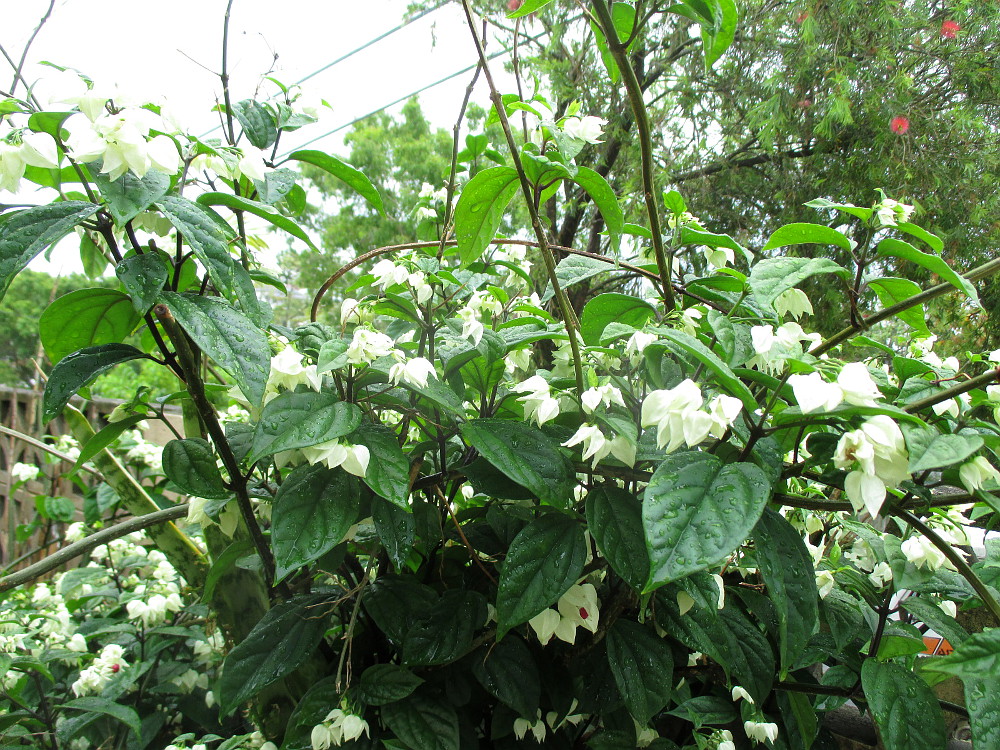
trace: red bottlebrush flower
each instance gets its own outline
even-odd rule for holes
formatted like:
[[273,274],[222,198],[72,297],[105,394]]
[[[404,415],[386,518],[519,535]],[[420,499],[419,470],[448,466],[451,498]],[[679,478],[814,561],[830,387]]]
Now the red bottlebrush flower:
[[802,110],[805,110],[811,107],[813,103],[811,99],[806,98],[797,102],[797,107]]
[[941,37],[948,39],[955,39],[958,31],[961,31],[961,25],[952,20],[946,20],[942,22],[940,30]]
[[908,130],[910,126],[910,122],[908,118],[904,116],[895,116],[890,123],[890,130],[894,133],[900,135],[905,134]]
[[523,0],[508,0],[507,5],[508,10],[511,12],[515,11],[521,7]]

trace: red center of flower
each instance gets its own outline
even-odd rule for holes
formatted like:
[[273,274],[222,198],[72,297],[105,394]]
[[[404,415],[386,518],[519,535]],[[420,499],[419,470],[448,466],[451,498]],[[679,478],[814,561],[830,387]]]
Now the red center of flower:
[[940,29],[940,34],[943,38],[950,39],[955,39],[957,32],[961,30],[961,25],[952,20],[944,20]]
[[893,133],[898,134],[905,134],[908,130],[910,126],[909,118],[902,116],[893,117],[890,123],[890,128]]
[[589,616],[588,611],[584,608],[582,606],[579,610],[580,618],[586,620]]
[[120,669],[120,665],[116,663],[111,665],[111,670],[113,673],[117,673]]

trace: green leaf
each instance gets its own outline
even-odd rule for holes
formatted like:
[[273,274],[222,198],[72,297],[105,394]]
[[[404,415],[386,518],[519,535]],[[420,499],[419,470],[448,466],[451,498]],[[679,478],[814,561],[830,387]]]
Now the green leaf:
[[363,423],[348,438],[349,442],[367,447],[370,453],[370,460],[364,481],[376,494],[408,512],[409,508],[410,478],[410,464],[406,454],[401,450],[395,431],[381,425]]
[[371,510],[376,533],[397,572],[402,572],[415,541],[415,521],[412,513],[380,497],[372,497]]
[[757,566],[767,588],[778,615],[779,650],[782,679],[786,677],[788,670],[795,664],[819,625],[818,594],[811,556],[798,532],[781,515],[770,509],[766,509],[753,531]]
[[954,675],[964,679],[969,678],[975,679],[984,678],[995,680],[1000,679],[1000,628],[990,628],[970,636],[963,642],[957,645],[950,655],[935,660],[927,667],[936,671]]
[[439,698],[431,698],[419,693],[414,693],[405,699],[385,705],[382,709],[381,718],[404,745],[411,750],[458,750],[460,746],[460,738],[458,717],[453,707]]
[[402,645],[410,629],[419,618],[430,612],[439,599],[434,590],[416,581],[411,575],[382,575],[370,586],[364,599],[364,606],[370,618],[392,643],[398,646]]
[[518,8],[508,13],[508,18],[512,19],[522,17],[538,11],[545,6],[552,2],[552,0],[526,0]]
[[965,701],[969,712],[973,743],[976,748],[989,748],[1000,747],[1000,678],[978,678],[970,677],[963,679]]
[[128,727],[135,735],[137,739],[142,737],[141,721],[138,714],[133,708],[102,697],[90,696],[75,699],[60,705],[58,708],[102,714],[112,718]]
[[216,458],[211,445],[205,440],[198,437],[171,441],[163,448],[162,459],[164,474],[186,494],[208,499],[221,499],[230,497],[230,493],[224,486],[222,477],[216,463]]
[[472,671],[478,681],[490,694],[525,718],[534,717],[539,707],[541,694],[541,679],[534,657],[522,638],[511,632],[491,647],[477,653],[472,664]]
[[93,203],[78,201],[64,201],[17,211],[10,211],[0,214],[0,301],[4,297],[12,280],[34,257],[66,234],[81,221],[96,213],[100,207]]
[[261,218],[278,228],[305,242],[313,251],[320,252],[319,248],[315,245],[302,228],[294,221],[283,215],[270,205],[227,193],[215,192],[209,192],[198,196],[197,203],[207,206],[223,205],[235,211],[243,210]]
[[741,400],[745,408],[751,413],[757,409],[758,405],[753,395],[747,387],[735,374],[732,369],[715,354],[697,339],[684,332],[674,329],[658,328],[654,330],[661,339],[666,340],[671,345],[694,357],[713,373],[717,382],[731,395]]
[[58,415],[76,392],[116,365],[131,360],[149,358],[146,354],[131,346],[122,344],[107,344],[102,346],[90,347],[64,357],[52,370],[46,383],[43,398],[43,422],[47,422]]
[[761,251],[766,251],[780,247],[807,244],[834,245],[848,252],[853,251],[850,239],[841,232],[826,226],[809,223],[792,223],[779,228],[770,237]]
[[150,252],[142,255],[136,255],[126,258],[116,266],[115,272],[130,298],[135,311],[141,315],[152,307],[168,280],[168,270],[162,259],[155,253]]
[[104,344],[119,343],[132,333],[141,320],[128,296],[116,290],[101,288],[90,288],[77,290],[57,298],[44,310],[39,319],[39,331],[42,344],[51,362],[57,363],[66,355],[84,348]]
[[273,501],[271,539],[276,565],[276,583],[282,580],[290,573],[317,560],[341,542],[358,517],[361,500],[357,479],[340,468],[332,469],[319,464],[300,466],[290,473],[278,489]]
[[[615,270],[615,266],[599,260],[585,256],[569,255],[558,263],[556,270],[556,276],[562,289],[566,289],[600,273]],[[543,303],[553,299],[554,293],[550,284],[543,294],[541,299]]]
[[143,413],[133,415],[121,420],[109,423],[93,435],[81,446],[79,455],[72,470],[73,472],[77,471],[86,463],[101,451],[113,443],[125,431],[132,428],[141,421],[147,419],[147,415]]
[[907,222],[898,222],[896,228],[900,231],[922,240],[936,253],[940,254],[944,248],[944,242],[940,238],[917,225]]
[[651,591],[664,584],[719,564],[746,539],[761,515],[770,495],[770,487],[762,470],[750,463],[724,463],[712,454],[690,451],[668,456],[654,473],[645,491],[643,507],[643,522],[651,568],[645,591]]
[[613,293],[604,293],[590,300],[583,309],[580,320],[580,333],[586,345],[595,346],[602,344],[601,335],[608,324],[614,322],[641,329],[645,323],[655,315],[655,308],[647,302],[632,295]]
[[[624,215],[615,193],[605,178],[597,172],[587,167],[579,167],[573,180],[583,188],[592,199],[601,213],[607,228],[612,254],[617,255],[620,249],[621,236],[624,230]],[[616,3],[616,7],[624,3]]]
[[461,427],[462,437],[491,464],[513,481],[529,490],[544,503],[565,508],[572,500],[576,477],[572,465],[556,444],[539,429],[525,423],[499,419],[472,419]]
[[913,473],[950,466],[964,460],[978,451],[984,444],[983,438],[974,434],[952,434],[942,433],[936,428],[931,426],[923,427],[904,424],[903,431],[909,455],[909,472]]
[[462,267],[466,267],[480,258],[494,237],[502,221],[508,206],[519,187],[518,175],[515,169],[505,166],[497,166],[480,171],[466,183],[459,197],[455,210],[455,233]]
[[263,458],[280,452],[313,446],[348,435],[360,426],[361,412],[356,405],[338,400],[333,394],[309,391],[281,393],[265,405],[256,429],[248,461],[252,464]]
[[238,387],[253,407],[259,406],[263,400],[265,388],[270,372],[271,351],[265,334],[232,306],[221,299],[188,294],[164,292],[160,298],[198,347],[234,378]]
[[586,499],[586,514],[588,527],[598,549],[618,575],[637,591],[642,589],[649,576],[649,560],[646,552],[643,532],[641,503],[634,495],[612,485],[598,486],[590,491]]
[[749,265],[753,262],[753,255],[745,248],[728,235],[709,232],[695,229],[686,225],[681,227],[679,245],[703,245],[713,248],[724,248],[731,249],[745,258]]
[[252,541],[248,538],[232,542],[221,554],[214,558],[205,580],[204,589],[201,596],[202,603],[211,603],[216,586],[224,576],[234,568],[240,559],[256,551]]
[[243,127],[244,132],[252,145],[259,149],[265,149],[273,145],[278,135],[277,125],[267,105],[248,99],[235,103],[232,107],[233,114]]
[[290,154],[288,158],[308,163],[318,167],[346,183],[365,199],[373,207],[384,216],[385,210],[382,199],[378,191],[368,178],[360,171],[340,160],[328,154],[314,150],[301,150]]
[[914,263],[932,272],[962,291],[978,306],[979,299],[975,288],[972,283],[953,269],[939,256],[922,252],[905,241],[892,238],[884,238],[877,247],[877,251],[880,256],[887,257],[894,257]]
[[269,610],[254,627],[245,640],[235,646],[226,657],[217,690],[221,716],[227,716],[267,686],[289,674],[312,656],[325,634],[330,607],[326,605],[324,596],[306,596],[279,603]]
[[862,669],[862,685],[881,738],[887,750],[939,750],[945,746],[947,737],[939,705],[933,693],[924,681],[910,670],[892,663],[880,663],[873,659],[865,659]]
[[647,628],[631,620],[617,619],[607,633],[607,652],[609,664],[617,686],[632,717],[641,725],[646,725],[650,719],[666,706],[672,693],[673,677],[673,659],[670,646]]
[[845,278],[850,274],[847,270],[830,259],[822,258],[779,257],[762,260],[755,264],[749,277],[748,282],[759,304],[770,310],[774,300],[784,292],[796,286],[805,279],[813,275],[831,273]]
[[729,698],[721,698],[714,696],[707,695],[692,698],[682,703],[667,714],[689,721],[697,726],[712,725],[725,725],[735,721],[738,715],[733,703]]
[[938,605],[927,599],[911,595],[902,602],[902,606],[919,621],[925,624],[949,642],[953,647],[957,647],[969,638],[969,633],[959,624],[955,618],[945,613]]
[[408,629],[404,638],[402,650],[403,663],[407,665],[439,665],[451,663],[468,653],[471,648],[473,632],[484,623],[488,615],[484,598],[476,592],[457,589],[445,592],[429,611],[416,619]]
[[737,6],[734,0],[714,0],[713,7],[713,21],[711,25],[701,24],[701,34],[703,42],[706,72],[710,71],[719,58],[728,50],[734,39],[739,16]]
[[376,664],[366,669],[361,675],[357,689],[360,700],[369,705],[379,706],[398,701],[407,697],[425,681],[414,674],[408,668],[393,664]]
[[[883,308],[887,308],[904,301],[918,294],[922,291],[921,287],[908,279],[886,277],[869,281],[868,286],[875,291]],[[898,318],[915,330],[921,333],[929,333],[925,318],[924,307],[921,303],[896,314]]]
[[105,173],[96,173],[94,180],[107,204],[109,212],[118,226],[122,227],[164,196],[170,189],[171,180],[170,176],[155,170],[149,170],[141,179],[128,171],[116,180],[110,180]]
[[582,526],[572,519],[557,513],[547,513],[523,528],[512,541],[500,575],[497,598],[497,638],[501,639],[513,627],[525,622],[556,602],[581,576],[587,553]]

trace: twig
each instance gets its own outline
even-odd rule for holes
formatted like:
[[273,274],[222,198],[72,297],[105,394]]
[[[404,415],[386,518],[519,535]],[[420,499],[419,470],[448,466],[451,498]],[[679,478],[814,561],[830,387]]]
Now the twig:
[[[0,433],[16,438],[71,464],[75,464],[76,459],[69,455],[57,450],[41,441],[30,436],[8,427],[0,425]],[[97,470],[91,467],[84,465],[81,469],[91,474],[100,481],[104,480],[102,474]]]
[[964,382],[935,394],[911,403],[904,407],[905,411],[911,413],[919,412],[936,404],[943,402],[981,386],[1000,380],[1000,367],[988,371],[978,376],[970,378]]
[[0,593],[34,580],[57,568],[75,558],[88,553],[98,546],[149,527],[178,519],[187,514],[187,508],[184,504],[172,507],[133,518],[96,532],[83,539],[61,548],[44,559],[24,569],[0,578]]
[[[19,81],[24,82],[22,72],[29,50],[38,34],[44,25],[49,19],[55,4],[55,0],[50,0],[49,6],[23,48],[22,54],[19,61],[14,70],[14,77],[10,88],[12,96],[15,91]],[[27,83],[25,81],[25,88],[28,89]]]

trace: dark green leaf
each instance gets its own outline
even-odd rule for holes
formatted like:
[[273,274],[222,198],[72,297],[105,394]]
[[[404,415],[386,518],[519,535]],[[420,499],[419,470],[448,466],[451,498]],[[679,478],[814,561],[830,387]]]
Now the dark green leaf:
[[223,205],[236,211],[243,210],[261,218],[278,228],[305,242],[313,251],[320,252],[318,248],[296,222],[283,215],[268,204],[262,203],[228,193],[214,192],[209,192],[198,196],[197,201],[201,205],[212,206]]
[[460,740],[458,717],[453,707],[439,698],[430,698],[417,692],[404,699],[384,706],[382,710],[382,718],[388,727],[406,747],[412,750],[459,750]]
[[866,659],[862,668],[862,685],[882,740],[887,750],[939,750],[946,745],[946,733],[939,705],[933,693],[924,681],[910,670],[892,663],[880,663],[873,659]]
[[140,720],[138,715],[133,707],[122,705],[112,700],[95,696],[89,696],[75,699],[60,705],[59,708],[102,714],[112,718],[128,727],[135,735],[137,739],[141,737],[142,733]]
[[347,532],[357,519],[360,506],[360,494],[357,479],[341,469],[329,469],[321,464],[300,466],[289,474],[277,491],[273,502],[271,540],[274,551],[277,582],[283,579],[291,572],[317,560],[342,541]]
[[667,713],[693,723],[697,726],[710,725],[725,725],[735,721],[738,716],[734,704],[730,699],[711,696],[699,696],[686,701]]
[[161,300],[196,344],[236,380],[238,386],[251,405],[255,407],[261,405],[270,371],[271,351],[265,334],[234,308],[220,299],[194,295],[165,292],[161,294]]
[[498,166],[481,170],[465,185],[459,197],[455,210],[455,232],[462,266],[466,267],[480,258],[489,244],[493,240],[505,214],[508,205],[519,187],[518,174],[512,167]]
[[268,107],[262,103],[247,99],[235,103],[232,107],[233,114],[243,127],[244,132],[252,145],[259,149],[266,149],[274,143],[278,134],[277,125]]
[[582,527],[572,519],[557,513],[549,513],[540,517],[521,530],[511,544],[500,575],[497,598],[497,638],[501,640],[510,628],[525,622],[556,602],[581,576],[587,553]]
[[76,392],[116,365],[128,361],[150,357],[134,347],[122,344],[106,344],[106,345],[87,348],[63,358],[52,370],[46,383],[43,399],[43,421],[47,422],[58,415]]
[[348,435],[360,425],[361,411],[356,405],[341,401],[331,394],[309,391],[281,393],[265,405],[258,423],[248,461],[253,464],[265,457],[284,451],[313,446]]
[[137,313],[143,314],[155,303],[158,296],[163,290],[168,278],[168,271],[166,266],[157,254],[152,252],[141,255],[136,255],[125,259],[115,267],[115,271],[117,276],[128,294]]
[[12,280],[35,256],[69,232],[81,221],[97,212],[99,205],[80,201],[64,201],[0,214],[0,301],[4,297]]
[[780,666],[783,680],[789,669],[794,665],[819,624],[818,597],[812,558],[799,533],[780,514],[767,508],[753,530],[757,565],[778,614]]
[[490,648],[482,650],[475,655],[472,670],[478,681],[487,691],[522,717],[534,720],[540,701],[540,675],[532,653],[522,639],[515,634],[509,633]]
[[372,516],[377,536],[397,572],[402,572],[415,541],[415,523],[412,513],[376,495],[372,499],[371,506]]
[[450,663],[463,656],[470,650],[474,631],[485,622],[487,611],[483,597],[475,592],[458,589],[445,592],[437,603],[426,613],[415,620],[408,630],[403,641],[402,658],[405,665],[437,665]]
[[313,150],[301,150],[290,154],[288,158],[308,163],[318,167],[346,183],[369,202],[380,214],[385,215],[385,210],[382,199],[377,189],[365,175],[353,167],[332,156],[322,152]]
[[409,630],[417,619],[430,612],[439,599],[433,589],[418,582],[410,575],[383,575],[370,586],[364,598],[364,606],[369,616],[390,641],[401,647]]
[[672,692],[673,678],[673,657],[669,645],[647,628],[631,620],[618,619],[609,630],[607,636],[607,651],[609,664],[618,688],[630,713],[640,725],[644,725],[668,703]]
[[730,367],[696,338],[676,329],[656,328],[657,335],[669,342],[670,345],[694,357],[705,366],[705,368],[714,374],[717,381],[731,395],[741,400],[745,408],[752,412],[758,408],[756,400],[745,384],[738,378]]
[[607,559],[613,570],[637,591],[641,590],[649,577],[649,560],[646,552],[642,521],[641,503],[634,495],[612,485],[595,487],[586,497],[586,512],[588,527],[601,554]]
[[651,570],[645,590],[650,591],[666,583],[718,564],[745,540],[761,515],[770,495],[770,487],[762,470],[750,463],[725,463],[710,453],[685,452],[669,456],[657,469],[644,493],[643,520]]
[[640,328],[655,315],[655,309],[648,303],[634,296],[616,293],[604,293],[590,300],[585,306],[580,319],[580,333],[585,343],[592,346],[601,345],[601,335],[608,324],[613,322]]
[[965,699],[970,715],[969,720],[972,732],[972,738],[975,748],[993,748],[1000,747],[1000,678],[978,678],[970,677],[963,679]]
[[935,427],[923,427],[904,425],[903,430],[909,455],[909,471],[913,473],[950,466],[964,460],[978,451],[983,446],[983,438],[973,434],[950,434],[942,433]]
[[325,634],[330,609],[322,596],[306,596],[277,604],[257,623],[244,641],[236,645],[226,657],[217,690],[221,715],[227,716],[265,687],[290,673],[311,657]]
[[156,170],[149,170],[141,179],[130,172],[126,172],[116,180],[110,180],[106,174],[96,173],[94,180],[108,206],[108,210],[118,226],[122,227],[148,208],[166,194],[170,188],[171,180],[169,176]]
[[1000,679],[1000,628],[992,628],[969,636],[963,643],[955,645],[955,650],[949,655],[935,661],[927,668],[964,678],[974,679],[987,678],[994,680]]
[[[615,266],[603,261],[584,256],[570,255],[559,262],[556,269],[556,275],[561,287],[565,289],[603,272],[615,270]],[[546,302],[554,297],[551,285],[549,285],[541,298],[541,302]]]
[[408,668],[393,664],[376,664],[366,669],[361,675],[358,686],[358,697],[367,704],[378,706],[401,700],[409,696],[424,680],[412,673]]
[[962,291],[977,305],[979,305],[978,295],[973,284],[954,270],[939,256],[922,252],[908,243],[894,238],[884,238],[877,247],[877,251],[880,256],[894,257],[914,263],[932,272]]
[[184,493],[207,499],[220,499],[230,497],[230,492],[224,487],[223,479],[217,466],[216,458],[211,446],[206,440],[199,438],[189,438],[180,440],[172,440],[163,448],[162,459],[164,472]]
[[[624,214],[618,202],[618,198],[606,179],[597,172],[587,167],[579,167],[574,179],[590,196],[601,213],[607,227],[610,243],[610,248],[613,255],[617,255],[620,248],[620,242],[624,227]],[[616,6],[623,4],[619,2]]]
[[[808,223],[793,223],[781,227],[772,234],[761,251],[766,251],[780,247],[805,244],[834,245],[848,252],[852,251],[851,240],[839,231],[826,226]],[[785,258],[779,260],[789,260],[808,261],[813,259],[801,258]],[[838,266],[841,272],[847,271]]]
[[969,638],[969,633],[959,624],[955,618],[945,613],[937,604],[930,600],[911,595],[910,597],[904,600],[902,606],[919,621],[924,623],[941,636],[945,638],[953,647],[957,647]]
[[[779,257],[762,260],[755,264],[748,279],[749,284],[759,304],[766,309],[770,309],[775,299],[784,292],[795,287],[804,280],[814,275],[832,273],[846,279],[850,272],[830,259],[822,258]],[[824,227],[816,227],[831,232],[847,241],[845,237],[835,230]]]
[[399,445],[398,439],[394,431],[381,425],[365,423],[358,426],[348,438],[349,442],[367,447],[370,453],[370,461],[364,480],[374,492],[405,511],[409,511],[409,498],[410,482],[409,478],[410,464]]
[[462,434],[466,441],[480,452],[484,458],[513,481],[529,490],[545,503],[559,507],[566,507],[571,501],[576,479],[571,463],[559,450],[558,446],[537,428],[525,423],[498,419],[473,419],[462,426]]
[[84,348],[104,344],[119,343],[132,333],[140,321],[140,315],[135,311],[130,297],[116,290],[101,288],[91,288],[74,291],[57,298],[44,310],[39,320],[40,337],[48,358],[55,364],[68,354]]

